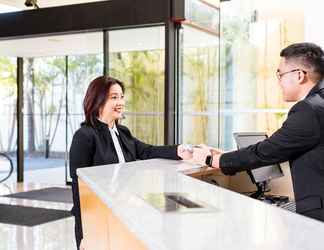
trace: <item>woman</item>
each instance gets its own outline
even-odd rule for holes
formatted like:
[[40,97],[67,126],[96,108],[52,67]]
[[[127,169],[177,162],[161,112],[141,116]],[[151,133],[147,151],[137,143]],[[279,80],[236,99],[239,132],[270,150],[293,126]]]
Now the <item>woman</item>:
[[102,76],[93,80],[89,86],[83,103],[85,116],[85,122],[81,123],[81,128],[74,134],[70,150],[70,173],[72,180],[72,186],[74,206],[71,213],[75,216],[75,230],[77,247],[79,248],[82,237],[82,230],[78,184],[76,169],[78,168],[133,161],[140,159],[162,158],[173,159],[190,159],[192,155],[180,145],[164,146],[154,146],[144,143],[132,136],[128,128],[118,124],[118,120],[122,118],[125,103],[124,98],[124,87],[123,83],[116,79],[109,77]]

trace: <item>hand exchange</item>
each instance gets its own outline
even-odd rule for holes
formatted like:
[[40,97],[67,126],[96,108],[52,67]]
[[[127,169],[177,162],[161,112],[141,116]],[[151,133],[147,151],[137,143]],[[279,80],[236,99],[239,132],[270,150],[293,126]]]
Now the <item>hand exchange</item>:
[[212,155],[212,167],[217,168],[219,168],[219,159],[220,157],[223,153],[223,151],[219,149],[209,147],[206,145],[202,144],[198,146],[200,147],[195,147],[193,150],[193,162],[194,162],[200,165],[205,166],[206,164],[206,159],[208,155]]

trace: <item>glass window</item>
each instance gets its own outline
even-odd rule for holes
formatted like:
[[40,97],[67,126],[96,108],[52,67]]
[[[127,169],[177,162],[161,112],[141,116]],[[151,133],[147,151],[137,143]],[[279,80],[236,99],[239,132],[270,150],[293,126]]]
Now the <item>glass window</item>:
[[164,97],[165,93],[164,88],[165,52],[165,40],[164,27],[147,27],[149,28],[128,29],[109,32],[109,59],[110,75],[124,82],[126,90],[125,92],[126,106],[125,118],[121,123],[126,125],[137,138],[151,144],[164,144]]
[[[24,165],[26,171],[47,169],[56,170],[55,180],[47,179],[47,183],[65,183],[65,173],[64,169],[68,162],[67,158],[72,136],[79,127],[83,117],[82,101],[87,87],[92,79],[103,73],[103,32],[90,33],[54,36],[3,41],[0,42],[0,50],[4,55],[22,57],[24,61],[24,81],[23,85],[24,99],[23,113],[24,117]],[[0,82],[3,104],[0,108],[6,109],[1,113],[6,114],[0,118],[9,127],[0,128],[2,150],[15,150],[16,136],[16,126],[12,117],[15,113],[16,103],[16,77],[16,63],[6,57],[0,57]],[[29,180],[34,177],[29,173],[25,179]],[[10,103],[15,106],[10,107]]]
[[294,1],[279,2],[274,0],[270,2],[247,0],[243,1],[231,1],[222,3],[221,28],[221,70],[220,129],[221,147],[227,150],[236,148],[232,132],[244,132],[265,131],[270,135],[280,127],[291,104],[285,103],[282,98],[280,89],[275,74],[280,58],[279,56],[281,49],[294,42],[300,42],[305,40],[303,28],[304,28],[301,6]]
[[92,80],[101,75],[103,71],[103,53],[98,54],[88,54],[80,55],[68,56],[68,117],[68,145],[72,144],[71,143],[72,137],[75,131],[80,127],[80,123],[84,121],[85,117],[84,118],[83,101],[84,97],[89,84]]
[[186,23],[190,23],[191,25],[203,28],[211,32],[219,33],[219,0],[202,0],[186,0],[185,3],[186,8],[185,13],[186,19]]
[[53,158],[51,162],[57,167],[65,165],[65,122],[66,116],[65,108],[66,104],[65,91],[65,78],[66,72],[65,61],[65,57],[59,56],[55,57],[31,58],[25,58],[24,63],[24,140],[25,162],[25,169],[28,170],[33,167],[35,168],[38,162],[42,162],[43,168],[51,166],[50,161],[46,165],[43,159]]
[[[0,151],[9,155],[12,159],[15,167],[16,167],[16,163],[17,137],[17,121],[16,117],[17,91],[17,79],[16,75],[17,69],[17,59],[13,57],[0,56],[0,121]],[[0,179],[5,178],[1,175],[7,174],[7,170],[3,173],[1,171],[5,169],[0,169]]]
[[[182,35],[182,48],[180,52],[181,65],[179,93],[179,104],[180,120],[179,125],[180,142],[195,143],[206,143],[213,146],[219,146],[227,151],[236,147],[233,136],[233,132],[242,132],[265,131],[270,135],[280,127],[293,103],[284,103],[282,96],[275,74],[280,57],[279,56],[281,49],[292,43],[306,41],[324,44],[320,29],[316,20],[316,15],[322,8],[323,3],[314,1],[310,5],[305,1],[273,1],[269,2],[249,0],[239,1],[211,1],[188,0],[186,12],[188,19],[183,26]],[[219,16],[219,6],[221,10]]]
[[218,126],[219,70],[219,36],[217,32],[211,32],[189,25],[183,25],[182,36],[182,48],[180,54],[181,67],[180,78],[181,80],[179,88],[179,136],[180,142],[195,144],[205,143],[214,146],[218,146]]

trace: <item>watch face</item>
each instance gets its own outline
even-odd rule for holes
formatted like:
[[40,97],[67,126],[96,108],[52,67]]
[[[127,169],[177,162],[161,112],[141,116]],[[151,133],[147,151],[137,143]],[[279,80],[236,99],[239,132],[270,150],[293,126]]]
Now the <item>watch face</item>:
[[210,155],[209,154],[206,158],[206,162],[205,162],[207,166],[211,166],[212,164],[212,156]]

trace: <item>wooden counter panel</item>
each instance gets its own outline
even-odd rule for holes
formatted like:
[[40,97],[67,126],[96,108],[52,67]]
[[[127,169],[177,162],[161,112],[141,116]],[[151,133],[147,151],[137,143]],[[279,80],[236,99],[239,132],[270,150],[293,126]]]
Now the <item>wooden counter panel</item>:
[[119,221],[119,220],[112,212],[90,188],[83,182],[79,178],[79,185],[81,209],[82,224],[84,240],[84,244],[87,250],[89,249],[104,250],[147,250],[148,248],[130,232],[124,224]]
[[87,249],[106,250],[112,250],[109,246],[109,236],[108,223],[109,211],[105,204],[98,198],[86,184],[79,179],[79,185],[80,201],[82,222],[83,236],[84,242],[83,242]]

